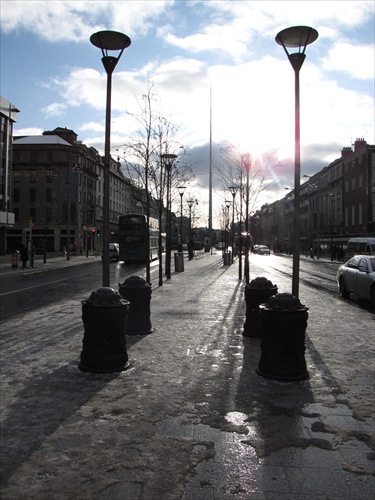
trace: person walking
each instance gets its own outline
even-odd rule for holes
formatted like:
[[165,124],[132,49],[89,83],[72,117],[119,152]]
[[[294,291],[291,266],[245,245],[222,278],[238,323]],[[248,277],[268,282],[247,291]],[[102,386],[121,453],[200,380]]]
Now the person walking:
[[25,268],[27,267],[28,253],[28,252],[27,248],[25,244],[21,243],[20,248],[21,257],[22,261],[22,267]]

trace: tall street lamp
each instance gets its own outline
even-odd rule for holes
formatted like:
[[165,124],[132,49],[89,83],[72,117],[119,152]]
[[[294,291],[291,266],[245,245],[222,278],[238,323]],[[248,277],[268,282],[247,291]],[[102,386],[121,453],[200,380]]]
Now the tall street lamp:
[[[295,26],[283,30],[277,34],[275,39],[277,43],[283,47],[295,73],[295,172],[294,193],[295,199],[294,212],[293,250],[292,294],[298,298],[299,293],[299,287],[300,233],[300,138],[300,106],[299,83],[299,73],[305,59],[305,54],[306,46],[314,42],[318,37],[318,33],[315,29],[305,26]],[[299,52],[289,54],[286,47],[293,48],[298,48]]]
[[167,213],[166,222],[166,260],[165,264],[167,280],[171,278],[171,172],[173,164],[177,157],[177,155],[173,154],[162,154],[161,159],[163,163],[167,173],[167,192],[166,209]]
[[229,234],[228,236],[229,228],[229,221],[230,209],[231,201],[229,200],[225,200],[225,213],[224,218],[225,220],[224,224],[225,234],[225,252],[228,253],[229,241]]
[[183,252],[183,219],[182,221],[183,213],[183,195],[186,188],[186,186],[177,186],[178,191],[180,195],[181,202],[180,203],[180,247],[179,251],[182,252]]
[[245,232],[246,230],[245,239],[245,267],[244,271],[245,277],[245,284],[248,285],[250,280],[250,275],[249,252],[249,237],[250,239],[249,230],[249,178],[251,162],[251,156],[248,154],[244,154],[242,157],[242,162],[244,167],[246,171],[246,182],[245,203],[246,207],[245,218]]
[[230,186],[229,189],[230,193],[231,192],[233,200],[232,201],[232,262],[233,264],[234,256],[234,243],[235,239],[234,224],[234,218],[235,198],[238,187],[237,189],[237,186]]
[[[107,74],[107,88],[106,111],[105,136],[104,184],[103,209],[103,287],[110,287],[110,263],[109,254],[110,232],[109,213],[110,199],[110,136],[111,114],[111,96],[112,74],[125,48],[129,47],[131,43],[130,37],[122,33],[113,31],[101,31],[91,35],[90,42],[96,47],[100,48],[102,52],[102,62]],[[116,55],[109,55],[108,51],[115,51]]]
[[194,253],[194,244],[192,236],[192,208],[193,206],[198,204],[198,201],[195,199],[188,199],[187,202],[189,209],[189,234],[188,249],[189,261],[193,259]]

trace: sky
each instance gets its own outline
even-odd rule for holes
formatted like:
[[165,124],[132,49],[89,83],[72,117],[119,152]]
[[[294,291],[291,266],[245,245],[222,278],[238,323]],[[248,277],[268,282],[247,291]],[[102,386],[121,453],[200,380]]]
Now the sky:
[[123,53],[112,77],[111,152],[134,135],[135,125],[130,115],[139,113],[139,102],[151,81],[161,113],[181,128],[184,146],[194,167],[195,176],[188,185],[184,197],[198,197],[201,210],[201,225],[206,225],[208,217],[209,145],[211,136],[213,156],[213,212],[216,218],[227,195],[218,172],[221,167],[220,144],[229,144],[241,154],[251,154],[255,160],[274,150],[280,165],[271,173],[272,180],[257,201],[258,207],[284,197],[286,187],[293,187],[294,167],[294,72],[282,47],[274,41],[278,32],[292,26],[311,26],[319,32],[319,38],[306,48],[306,59],[300,72],[301,153],[301,175],[312,175],[340,156],[342,147],[351,146],[357,137],[374,145],[374,80],[375,68],[374,39],[374,1],[316,0],[312,1],[192,0],[62,1],[2,0],[0,4],[1,26],[1,95],[20,110],[14,129],[14,135],[37,135],[60,126],[75,130],[82,142],[104,153],[106,90],[106,75],[101,60],[101,51],[90,43],[91,34],[103,30],[119,31],[131,37],[131,45]]

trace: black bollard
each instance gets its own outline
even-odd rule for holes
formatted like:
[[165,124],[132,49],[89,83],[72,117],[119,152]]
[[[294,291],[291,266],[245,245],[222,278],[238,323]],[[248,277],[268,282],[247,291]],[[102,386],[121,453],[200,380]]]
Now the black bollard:
[[129,335],[140,335],[149,334],[153,331],[150,319],[150,305],[152,289],[152,285],[139,276],[131,276],[125,280],[123,284],[119,284],[119,292],[122,297],[130,302],[129,318],[127,323],[126,334]]
[[278,290],[276,285],[275,285],[265,277],[257,277],[245,286],[246,316],[243,333],[244,336],[255,337],[261,337],[262,326],[261,323],[259,310],[259,306],[267,301],[272,296],[276,294]]
[[84,371],[102,373],[122,371],[129,367],[125,333],[127,320],[129,312],[129,302],[122,299],[120,295],[111,288],[107,287],[103,287],[94,292],[90,295],[89,299],[82,301],[82,317],[84,325],[84,331],[83,346],[79,368]]
[[285,381],[289,381],[302,380],[308,378],[308,375],[305,358],[305,331],[307,326],[308,308],[301,304],[298,298],[288,293],[279,293],[270,298],[267,303],[260,306],[260,313],[262,325],[261,348],[261,354],[258,366],[257,373],[265,377]]

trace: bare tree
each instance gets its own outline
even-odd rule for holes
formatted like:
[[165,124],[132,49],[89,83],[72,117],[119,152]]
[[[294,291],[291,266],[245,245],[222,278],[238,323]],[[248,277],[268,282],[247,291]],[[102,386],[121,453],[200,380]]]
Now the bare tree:
[[[138,100],[140,114],[130,114],[139,125],[134,135],[126,144],[122,145],[123,151],[123,158],[127,174],[131,181],[138,189],[139,197],[137,201],[143,205],[148,226],[151,214],[159,219],[159,286],[162,286],[163,282],[161,233],[163,232],[163,224],[165,208],[164,201],[167,189],[167,175],[161,160],[161,155],[166,153],[178,155],[179,160],[175,164],[170,174],[170,184],[172,189],[192,176],[192,167],[184,159],[186,150],[180,146],[181,134],[181,127],[172,123],[170,119],[166,118],[159,112],[155,110],[158,103],[157,95],[153,93],[153,84],[149,83],[146,94],[142,96],[142,101]],[[146,280],[150,282],[150,263],[148,258],[146,264]],[[150,254],[148,241],[146,255]]]
[[[249,216],[255,209],[259,199],[259,195],[273,183],[275,169],[281,165],[274,150],[268,151],[258,158],[253,158],[251,154],[242,154],[231,143],[224,143],[220,149],[222,162],[220,166],[216,167],[224,186],[224,190],[228,191],[228,198],[232,197],[232,190],[236,187],[236,195],[232,201],[234,201],[234,210],[237,216],[239,223],[239,252],[242,252],[242,225],[245,221],[245,228],[246,236],[245,240],[246,250],[246,255],[248,254],[249,236]],[[240,258],[239,273],[240,280],[242,272],[241,260]],[[248,280],[249,270],[245,268],[246,279]],[[245,261],[245,267],[249,265],[247,258]]]

